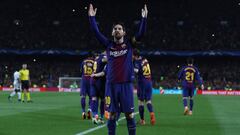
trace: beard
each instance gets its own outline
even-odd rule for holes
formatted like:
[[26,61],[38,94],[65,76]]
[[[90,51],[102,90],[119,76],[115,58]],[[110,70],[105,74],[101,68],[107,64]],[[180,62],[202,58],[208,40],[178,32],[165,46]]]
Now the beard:
[[114,37],[118,40],[119,40],[124,36],[119,33],[115,33]]

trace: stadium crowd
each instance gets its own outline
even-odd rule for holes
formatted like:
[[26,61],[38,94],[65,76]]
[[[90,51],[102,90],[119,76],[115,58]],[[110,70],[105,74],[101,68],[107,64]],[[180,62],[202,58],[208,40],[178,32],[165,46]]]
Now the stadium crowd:
[[[163,50],[186,51],[225,50],[236,51],[240,49],[239,35],[240,25],[240,18],[238,14],[239,4],[231,1],[220,2],[216,0],[208,1],[208,5],[205,5],[204,1],[169,0],[167,1],[151,1],[148,6],[151,10],[148,20],[147,31],[144,41],[139,48],[142,50]],[[96,39],[92,32],[88,23],[87,10],[88,1],[70,1],[66,5],[64,0],[39,1],[29,0],[22,1],[14,0],[4,0],[0,2],[0,17],[3,18],[0,24],[0,49],[41,50],[55,49],[68,50],[88,50],[103,49]],[[48,56],[20,56],[8,56],[9,60],[1,59],[1,76],[0,80],[2,86],[8,86],[12,84],[12,75],[14,71],[19,69],[23,63],[28,63],[30,71],[32,83],[39,86],[56,87],[58,84],[58,78],[62,76],[80,76],[79,71],[80,62],[83,58],[73,57],[56,57],[48,58]],[[201,57],[197,64],[203,77],[204,83],[207,88],[216,89],[240,89],[240,72],[238,58],[214,58],[210,61],[208,57]],[[98,23],[104,31],[100,30],[105,34],[110,36],[111,26],[109,22],[113,22],[120,18],[127,26],[127,30],[128,35],[134,34],[132,30],[137,29],[139,22],[138,10],[144,1],[140,1],[132,0],[125,4],[126,0],[120,1],[117,5],[110,1],[102,0],[94,1],[96,6],[104,10],[104,14],[100,13],[97,17]],[[156,89],[160,87],[167,88],[178,87],[177,76],[178,71],[184,62],[183,58],[149,57],[151,64],[153,79],[153,85]],[[216,4],[217,1],[218,6],[214,9],[210,8]],[[129,10],[121,10],[122,7],[131,9]],[[204,10],[200,7],[204,5]],[[32,60],[36,57],[36,61]]]
[[[99,44],[92,34],[88,23],[87,10],[88,1],[74,1],[70,2],[66,5],[64,0],[52,1],[35,1],[31,0],[21,1],[13,0],[9,1],[5,1],[0,4],[3,21],[0,24],[0,36],[1,48],[20,49],[63,49],[82,50],[95,49],[95,46]],[[205,4],[205,10],[202,10],[195,8],[198,3],[200,5],[205,3],[197,1],[194,2],[182,0],[176,2],[172,0],[167,1],[154,1],[149,4],[149,8],[151,8],[151,12],[148,19],[147,33],[142,48],[148,50],[190,50],[194,51],[209,50],[234,50],[239,49],[240,43],[238,42],[239,36],[239,20],[240,20],[235,11],[239,9],[237,3],[231,11],[227,11],[229,5],[235,4],[231,2],[223,5],[219,2],[219,8],[223,8],[223,11],[214,10],[210,8],[214,1],[208,2],[207,7]],[[132,9],[120,12],[122,6],[126,6],[124,0],[120,2],[116,5],[110,1],[98,0],[100,1],[96,1],[96,6],[106,6],[105,14],[100,14],[97,19],[104,33],[110,35],[111,28],[109,22],[113,22],[120,18],[127,26],[127,32],[129,35],[134,34],[131,30],[136,29],[139,23],[139,16],[135,15],[141,4],[136,5],[136,1],[128,2],[127,8]],[[206,15],[200,17],[199,12]],[[128,17],[124,15],[128,13]],[[16,4],[11,4],[12,1]],[[114,16],[110,18],[107,16]]]
[[[59,77],[80,77],[80,63],[83,57],[79,58],[67,58],[51,57],[53,58],[46,57],[44,58],[38,57],[34,60],[34,58],[30,56],[30,57],[19,58],[13,57],[1,63],[1,86],[6,86],[8,87],[12,85],[13,78],[13,74],[15,70],[20,70],[22,62],[27,63],[31,74],[31,78],[32,84],[40,87],[44,86],[49,87],[57,87],[59,82]],[[196,58],[195,62],[200,71],[203,78],[206,89],[221,89],[229,90],[233,89],[236,90],[240,90],[240,80],[239,78],[240,74],[239,63],[239,59],[233,58]],[[179,58],[175,57],[169,58],[162,58],[156,57],[148,57],[152,71],[153,85],[154,88],[161,88],[165,89],[178,88],[179,84],[177,79],[178,73],[181,67],[185,65],[185,58]]]

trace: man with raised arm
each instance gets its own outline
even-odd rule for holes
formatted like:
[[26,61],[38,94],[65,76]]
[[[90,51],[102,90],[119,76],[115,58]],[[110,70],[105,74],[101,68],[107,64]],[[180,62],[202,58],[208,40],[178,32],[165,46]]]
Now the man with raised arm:
[[116,127],[116,116],[117,112],[121,112],[125,113],[126,118],[127,122],[128,134],[131,135],[136,135],[136,126],[134,118],[134,107],[133,84],[134,74],[133,69],[133,62],[132,58],[133,52],[133,45],[142,38],[145,32],[146,28],[146,21],[148,12],[146,4],[142,10],[142,17],[139,30],[135,36],[128,41],[125,37],[126,34],[124,25],[121,23],[115,23],[112,28],[112,32],[113,40],[107,39],[104,35],[100,33],[96,22],[95,17],[97,10],[92,4],[90,4],[88,12],[90,24],[97,38],[106,48],[106,52],[108,61],[107,76],[107,82],[106,86],[109,90],[110,104],[109,108],[110,116],[107,124],[108,130],[108,135],[115,135]]

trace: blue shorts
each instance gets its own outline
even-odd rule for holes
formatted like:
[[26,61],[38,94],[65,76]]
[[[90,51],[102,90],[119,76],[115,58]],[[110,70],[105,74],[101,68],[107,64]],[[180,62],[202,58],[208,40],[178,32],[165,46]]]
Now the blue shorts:
[[141,101],[145,101],[143,100],[147,101],[152,99],[152,82],[150,81],[140,81],[142,82],[138,82],[138,86],[137,93],[138,99]]
[[86,79],[82,79],[81,83],[81,87],[80,96],[86,96],[86,95],[90,96],[90,80]]
[[133,84],[131,83],[107,83],[106,87],[106,99],[108,99],[109,100],[105,103],[109,102],[110,104],[109,108],[109,112],[118,112],[129,113],[134,112],[134,99],[133,88]]
[[97,97],[101,99],[104,99],[105,95],[105,81],[101,80],[102,79],[97,79],[97,81],[96,79],[92,85],[91,83],[91,97]]
[[183,97],[193,97],[195,89],[194,87],[183,87],[183,94],[182,92]]

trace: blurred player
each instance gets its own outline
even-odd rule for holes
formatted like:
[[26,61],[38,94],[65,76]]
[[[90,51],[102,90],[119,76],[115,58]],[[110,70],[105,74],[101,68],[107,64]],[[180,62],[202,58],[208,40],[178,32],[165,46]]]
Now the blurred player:
[[[94,74],[93,73],[91,76],[91,89],[92,105],[91,110],[92,108],[93,119],[92,119],[94,124],[104,123],[103,122],[104,111],[105,105],[104,103],[105,91],[106,77],[104,76],[99,76],[95,75],[97,73],[98,73],[102,72],[107,62],[106,53],[104,52],[95,58],[94,69]],[[99,119],[98,112],[98,104],[99,106],[98,100],[100,100],[100,117]]]
[[30,77],[30,73],[28,69],[27,68],[27,64],[23,64],[22,67],[23,68],[19,71],[20,75],[21,85],[22,90],[21,99],[22,102],[25,102],[25,94],[27,98],[27,102],[29,102],[27,103],[32,102],[30,95],[29,88],[29,87],[31,84]]
[[[87,55],[89,56],[85,59],[83,61],[81,65],[81,69],[80,69],[82,77],[81,86],[81,90],[80,94],[81,98],[82,116],[83,119],[87,119],[85,118],[91,119],[91,101],[90,88],[90,84],[91,74],[93,74],[94,58],[92,53],[91,52]],[[89,106],[88,106],[89,108],[87,114],[86,113],[85,106],[86,108],[86,96],[90,97],[89,98]]]
[[21,99],[21,88],[20,75],[19,71],[15,71],[13,76],[14,78],[13,85],[14,91],[12,92],[11,93],[8,97],[8,99],[10,102],[12,98],[16,93],[18,96],[18,100],[20,103]]
[[155,123],[155,115],[153,111],[153,108],[151,100],[152,98],[152,86],[151,75],[151,71],[149,63],[147,59],[142,57],[139,52],[139,51],[135,49],[134,52],[133,56],[134,62],[135,67],[134,70],[137,74],[138,78],[138,88],[137,92],[139,105],[140,123],[141,125],[145,125],[144,114],[144,102],[145,100],[149,113],[150,111],[150,122],[153,126]]
[[93,8],[92,4],[90,4],[88,12],[90,24],[97,38],[101,43],[105,45],[106,49],[108,62],[107,73],[107,84],[106,86],[109,91],[109,97],[110,107],[109,105],[110,116],[107,124],[108,130],[108,135],[115,135],[116,127],[116,115],[118,111],[125,113],[126,118],[127,122],[128,132],[129,135],[136,135],[136,126],[133,114],[134,110],[133,83],[132,82],[134,78],[133,66],[132,55],[133,52],[132,48],[136,41],[140,41],[141,37],[143,36],[146,29],[147,8],[146,4],[142,10],[142,20],[141,20],[139,32],[130,40],[125,39],[126,34],[124,25],[121,23],[117,23],[113,25],[112,33],[113,41],[110,40],[100,33],[96,22],[95,17],[97,10]]
[[[105,90],[105,97],[104,95],[105,99],[105,108],[104,117],[107,119],[109,119],[109,113],[110,99],[110,93],[108,87],[106,87]],[[91,75],[94,77],[101,77],[106,76],[107,66],[106,64],[102,72],[99,72]],[[117,112],[116,117],[116,123],[118,126],[118,122],[121,112]]]
[[[184,66],[180,71],[178,76],[178,80],[181,81],[182,81],[183,95],[182,93],[183,97],[184,111],[184,115],[192,115],[193,106],[194,104],[193,100],[194,92],[196,87],[195,86],[195,81],[197,80],[201,86],[201,89],[204,89],[204,86],[198,70],[193,64],[193,62],[194,62],[192,58],[188,58],[187,61],[187,66]],[[189,111],[187,99],[189,98],[190,102],[190,109]]]

